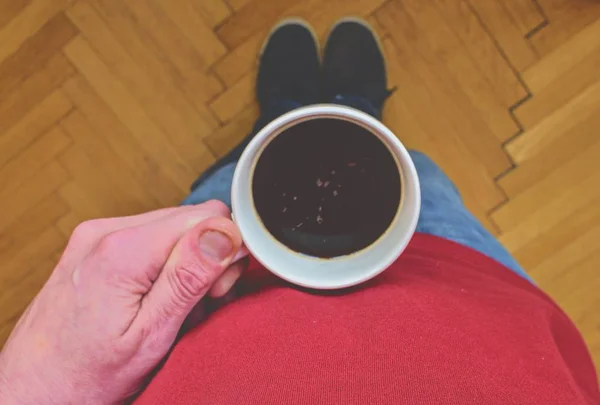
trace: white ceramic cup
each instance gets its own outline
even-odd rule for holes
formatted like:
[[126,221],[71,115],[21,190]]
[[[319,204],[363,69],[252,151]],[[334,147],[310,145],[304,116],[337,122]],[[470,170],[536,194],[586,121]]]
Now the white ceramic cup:
[[[244,242],[253,256],[274,274],[294,284],[305,287],[319,289],[335,289],[349,287],[371,279],[389,267],[405,249],[414,233],[419,215],[421,199],[418,176],[413,162],[407,150],[393,133],[378,120],[356,109],[337,105],[322,104],[299,108],[279,117],[260,130],[244,151],[235,170],[232,187],[232,207],[233,217],[241,232]],[[267,145],[287,129],[302,122],[321,118],[337,119],[351,122],[364,128],[380,139],[394,157],[400,174],[401,184],[401,194],[399,207],[393,220],[385,232],[370,245],[352,254],[330,258],[323,258],[311,256],[294,251],[273,237],[263,224],[257,212],[252,193],[252,182],[257,162]]]

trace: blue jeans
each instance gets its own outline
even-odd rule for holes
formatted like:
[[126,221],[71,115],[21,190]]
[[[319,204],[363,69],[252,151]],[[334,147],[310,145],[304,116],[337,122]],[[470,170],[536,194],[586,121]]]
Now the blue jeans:
[[[456,187],[443,171],[429,158],[423,153],[416,151],[409,151],[419,176],[421,188],[422,204],[416,231],[445,238],[471,248],[496,260],[526,279],[533,282],[521,267],[505,248],[496,240],[466,208]],[[211,172],[209,176],[202,176],[195,184],[191,193],[182,204],[198,204],[213,199],[219,199],[231,207],[231,185],[237,161],[233,161]],[[372,107],[368,101],[358,98],[337,96],[333,102],[359,109],[380,119],[380,113]],[[276,116],[301,106],[293,103],[287,102],[278,104],[278,109],[271,109],[271,114],[265,114],[258,120],[254,130],[256,132]],[[266,120],[265,115],[272,119]],[[280,107],[285,104],[285,108]]]

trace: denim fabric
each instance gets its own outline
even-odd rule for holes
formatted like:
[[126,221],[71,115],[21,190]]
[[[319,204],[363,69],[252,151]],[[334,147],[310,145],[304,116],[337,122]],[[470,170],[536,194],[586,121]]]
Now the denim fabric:
[[496,260],[528,280],[534,282],[504,247],[483,226],[464,205],[457,188],[441,169],[426,155],[417,151],[409,151],[418,173],[421,187],[421,210],[416,231],[445,238],[469,247]]
[[[508,252],[481,224],[465,207],[459,192],[453,183],[439,167],[423,153],[416,151],[409,151],[420,178],[422,202],[421,211],[417,226],[417,232],[429,234],[448,239],[471,248],[496,260],[526,279],[533,282],[512,256]],[[211,175],[201,180],[182,204],[198,204],[213,199],[219,199],[231,207],[231,185],[237,161],[232,161],[212,171]],[[377,118],[380,116],[369,102],[358,98],[350,98],[337,96],[333,102],[359,109]],[[266,124],[265,120],[259,120],[255,129],[256,131]],[[285,112],[292,110],[294,105],[288,104],[289,109]]]
[[214,199],[220,200],[231,207],[231,187],[234,173],[237,162],[232,162],[216,170],[207,178],[202,180],[190,194],[182,203],[182,205],[190,205],[199,204]]

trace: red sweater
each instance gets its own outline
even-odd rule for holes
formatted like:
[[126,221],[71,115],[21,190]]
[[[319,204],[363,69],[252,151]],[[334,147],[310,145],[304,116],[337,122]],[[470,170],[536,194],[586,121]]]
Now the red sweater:
[[298,289],[274,277],[254,263],[244,280],[247,289],[243,297],[219,310],[181,340],[136,404],[429,404],[569,404],[600,404],[600,397],[595,370],[582,338],[570,320],[550,298],[528,282],[493,260],[470,249],[440,238],[419,234],[396,263],[371,282],[346,291],[324,293]]

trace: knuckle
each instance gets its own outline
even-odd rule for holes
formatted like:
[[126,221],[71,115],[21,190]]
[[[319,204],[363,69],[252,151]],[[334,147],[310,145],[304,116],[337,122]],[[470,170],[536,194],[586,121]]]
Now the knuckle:
[[209,271],[199,263],[183,263],[176,266],[171,274],[170,280],[174,294],[175,294],[177,299],[183,303],[188,303],[191,301],[195,301],[203,295],[210,287],[212,278]]
[[100,227],[102,220],[89,220],[83,222],[76,226],[71,235],[71,240],[88,240],[96,235]]
[[223,202],[219,200],[211,200],[205,203],[207,207],[211,210],[216,212],[224,216],[230,216],[231,212],[228,206]]
[[127,244],[129,237],[128,233],[122,230],[112,232],[102,237],[99,241],[96,247],[95,252],[96,255],[106,256],[110,257],[114,255],[115,252],[120,250]]

